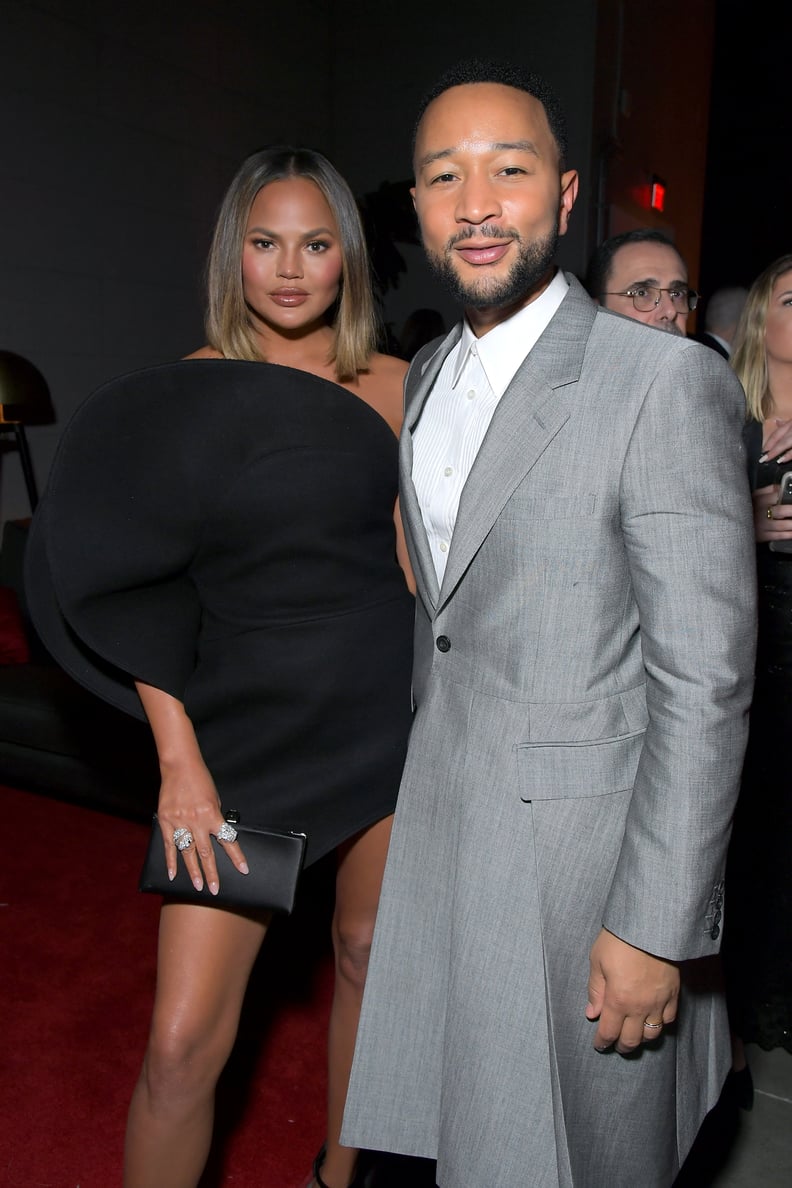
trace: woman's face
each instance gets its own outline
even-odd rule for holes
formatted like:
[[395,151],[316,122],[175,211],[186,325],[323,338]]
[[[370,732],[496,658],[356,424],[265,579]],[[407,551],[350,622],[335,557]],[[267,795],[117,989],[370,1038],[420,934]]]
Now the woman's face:
[[258,193],[251,206],[244,241],[242,260],[243,291],[247,304],[260,321],[278,331],[300,331],[320,322],[338,295],[342,273],[341,243],[337,225],[326,199],[314,181],[301,177],[293,177],[268,183]]
[[768,361],[787,364],[792,363],[792,268],[779,277],[773,288],[766,319],[765,342]]

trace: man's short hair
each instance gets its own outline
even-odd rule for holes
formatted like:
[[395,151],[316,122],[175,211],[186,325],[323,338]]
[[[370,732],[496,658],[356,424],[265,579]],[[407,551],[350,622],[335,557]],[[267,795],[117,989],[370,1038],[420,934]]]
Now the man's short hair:
[[591,298],[598,300],[607,292],[615,254],[625,245],[636,243],[656,243],[669,247],[681,256],[677,247],[671,239],[661,231],[650,228],[637,228],[604,240],[592,253],[586,275],[585,286]]
[[453,87],[478,83],[493,83],[524,91],[539,101],[544,108],[550,129],[558,149],[560,170],[564,171],[568,147],[566,117],[559,99],[541,76],[516,64],[495,60],[474,58],[462,60],[446,70],[424,94],[419,104],[413,130],[412,146],[414,154],[419,124],[429,104],[447,90]]

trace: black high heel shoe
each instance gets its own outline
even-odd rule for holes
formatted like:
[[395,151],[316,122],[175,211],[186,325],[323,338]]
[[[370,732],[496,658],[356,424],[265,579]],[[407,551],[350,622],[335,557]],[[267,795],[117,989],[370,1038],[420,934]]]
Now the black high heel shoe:
[[313,1180],[318,1188],[328,1188],[321,1175],[320,1170],[324,1162],[326,1151],[326,1145],[323,1144],[316,1156],[312,1165],[312,1172]]
[[[348,1188],[371,1188],[372,1182],[367,1170],[364,1165],[365,1161],[359,1156],[356,1168]],[[326,1144],[323,1144],[313,1162],[312,1169],[312,1176],[317,1188],[329,1188],[320,1174],[326,1155]]]

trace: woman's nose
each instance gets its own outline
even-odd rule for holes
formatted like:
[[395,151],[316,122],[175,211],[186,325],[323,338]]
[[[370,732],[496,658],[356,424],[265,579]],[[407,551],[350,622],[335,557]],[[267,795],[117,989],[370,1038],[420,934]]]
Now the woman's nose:
[[303,276],[303,271],[301,261],[297,251],[284,250],[279,256],[277,272],[278,275],[288,279],[293,279]]

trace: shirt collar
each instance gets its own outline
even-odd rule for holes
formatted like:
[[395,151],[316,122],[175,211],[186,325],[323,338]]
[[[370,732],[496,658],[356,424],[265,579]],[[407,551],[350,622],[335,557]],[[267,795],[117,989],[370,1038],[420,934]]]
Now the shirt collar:
[[462,334],[457,347],[457,356],[452,377],[452,388],[456,386],[468,359],[471,347],[475,345],[480,362],[494,393],[500,397],[508,386],[515,373],[550,321],[565,296],[569,286],[563,272],[559,269],[546,289],[536,298],[505,321],[497,325],[480,338],[475,336],[466,318],[463,322]]

